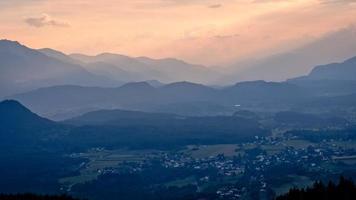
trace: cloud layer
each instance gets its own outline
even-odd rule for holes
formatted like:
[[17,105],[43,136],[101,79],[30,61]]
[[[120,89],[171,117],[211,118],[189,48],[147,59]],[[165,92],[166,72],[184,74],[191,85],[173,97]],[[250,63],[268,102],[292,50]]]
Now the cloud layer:
[[52,17],[47,14],[42,14],[41,16],[37,17],[30,17],[25,19],[25,22],[29,25],[34,27],[39,28],[46,26],[64,27],[68,27],[69,25],[68,23],[61,21],[53,19]]

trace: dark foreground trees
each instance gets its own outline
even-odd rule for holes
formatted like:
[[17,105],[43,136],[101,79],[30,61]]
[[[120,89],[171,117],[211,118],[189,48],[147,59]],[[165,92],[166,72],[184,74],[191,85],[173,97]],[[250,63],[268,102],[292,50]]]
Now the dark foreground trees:
[[10,194],[12,195],[6,194],[0,194],[0,200],[79,200],[66,195],[52,195],[54,196],[48,195],[44,195],[26,194]]
[[330,182],[326,185],[321,182],[315,182],[311,188],[303,189],[299,189],[295,188],[290,190],[287,194],[277,197],[276,200],[356,200],[356,187],[353,181],[341,177],[338,184]]

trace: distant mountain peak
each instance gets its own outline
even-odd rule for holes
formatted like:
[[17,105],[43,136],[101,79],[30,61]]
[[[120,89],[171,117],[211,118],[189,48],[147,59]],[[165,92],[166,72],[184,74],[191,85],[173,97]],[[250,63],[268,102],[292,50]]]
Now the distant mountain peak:
[[43,49],[38,49],[38,51],[46,55],[46,56],[60,60],[60,61],[72,64],[76,64],[81,65],[80,61],[74,59],[62,52],[54,49],[48,48],[41,48]]
[[268,84],[268,82],[264,80],[256,80],[254,81],[250,81],[238,82],[234,85],[236,86],[243,85],[261,85]]
[[123,55],[109,52],[104,52],[96,55],[97,56],[125,56]]
[[[351,58],[346,60],[346,61],[343,62],[346,63],[356,63],[356,56],[355,56]],[[356,69],[356,66],[355,67]]]
[[165,85],[168,87],[179,86],[205,86],[202,84],[200,84],[187,81],[179,81],[181,82],[176,82]]
[[188,64],[188,63],[182,60],[175,58],[168,57],[166,58],[160,58],[154,59],[156,58],[151,58],[143,56],[139,57],[136,58],[142,61],[144,60],[149,61],[155,61],[159,62],[157,61],[173,62],[183,64]]
[[321,65],[314,67],[310,73],[308,75],[291,79],[290,78],[291,81],[310,80],[356,80],[356,57],[351,57],[353,58],[348,59],[343,62],[337,63],[333,63],[325,65]]
[[1,102],[0,103],[0,112],[1,116],[0,117],[7,118],[11,118],[11,116],[15,116],[20,117],[26,115],[35,115],[28,109],[20,103],[18,101],[12,100],[5,100]]
[[257,87],[270,86],[280,86],[285,85],[283,86],[290,85],[289,83],[283,82],[276,82],[261,80],[257,80],[255,81],[251,81],[239,82],[234,85],[235,87],[244,86],[252,86],[256,87],[259,86]]
[[120,87],[118,88],[123,89],[136,89],[134,88],[141,89],[154,89],[154,87],[148,83],[144,81],[140,82],[133,82],[127,83],[123,85]]
[[0,51],[7,51],[12,52],[20,50],[30,49],[29,48],[21,44],[17,41],[7,40],[8,39],[3,39],[1,40],[0,41]]
[[9,45],[24,46],[22,45],[17,41],[10,40],[6,39],[1,39],[0,41],[0,45]]
[[0,104],[0,110],[7,108],[17,108],[25,110],[29,110],[27,108],[22,105],[22,104],[15,100],[3,100],[5,101],[1,101]]
[[42,49],[37,49],[41,52],[48,52],[49,54],[49,52],[63,55],[67,55],[65,54],[64,53],[54,49],[48,48],[40,48]]
[[186,81],[182,81],[180,82],[176,82],[165,85],[162,87],[166,90],[174,90],[176,89],[183,90],[204,91],[208,91],[215,90],[202,84],[194,83]]
[[165,85],[165,84],[157,80],[147,80],[144,82],[146,82],[152,86],[155,87],[160,87],[164,85]]

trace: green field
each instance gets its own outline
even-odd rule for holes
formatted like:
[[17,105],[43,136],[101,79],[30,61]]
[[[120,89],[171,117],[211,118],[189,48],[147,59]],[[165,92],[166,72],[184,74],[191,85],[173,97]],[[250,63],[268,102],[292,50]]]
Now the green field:
[[349,156],[335,157],[337,156],[333,157],[333,160],[337,162],[341,162],[345,164],[351,165],[355,165],[356,163],[356,155],[352,155],[354,156]]
[[183,179],[180,179],[169,182],[168,182],[164,185],[167,187],[173,187],[171,186],[177,187],[181,187],[189,185],[193,185],[197,183],[196,178],[193,176],[188,177]]
[[330,146],[337,148],[339,147],[347,149],[356,149],[356,140],[352,140],[350,141],[337,141],[329,142],[327,143],[331,145]]
[[289,140],[277,145],[259,145],[251,143],[247,143],[240,147],[239,145],[235,144],[228,144],[206,145],[190,145],[182,152],[186,153],[194,158],[206,158],[212,156],[216,156],[220,154],[224,154],[225,156],[230,157],[239,155],[244,155],[245,151],[251,149],[256,148],[260,148],[265,151],[270,155],[277,154],[281,152],[284,148],[289,147],[293,147],[297,149],[304,149],[315,144],[305,140]]
[[119,150],[91,150],[85,153],[76,154],[71,157],[80,158],[85,158],[89,161],[80,169],[80,175],[75,176],[71,177],[66,177],[59,180],[59,183],[65,186],[70,187],[76,184],[83,183],[93,180],[95,180],[102,170],[110,168],[114,168],[118,167],[121,163],[126,162],[138,162],[143,161],[158,152],[149,150],[135,151],[121,149]]
[[287,140],[282,143],[282,145],[289,146],[293,147],[297,149],[306,149],[307,147],[315,145],[316,144],[306,140]]
[[200,146],[195,145],[191,145],[187,146],[187,148],[184,152],[189,154],[190,155],[194,158],[206,158],[212,156],[216,156],[220,154],[223,154],[228,157],[235,156],[239,155],[239,151],[234,151],[239,148],[237,147],[239,146],[232,144],[219,144],[217,145],[198,145]]
[[[148,150],[136,150],[136,151],[124,149],[112,150],[95,149],[84,153],[81,153],[70,155],[75,158],[83,158],[88,160],[80,169],[80,174],[76,176],[63,178],[58,181],[64,186],[70,187],[76,184],[83,183],[96,179],[99,174],[105,169],[114,169],[119,167],[122,162],[139,162],[150,159],[158,155],[162,151]],[[304,140],[289,140],[277,145],[259,145],[252,143],[247,143],[243,145],[231,144],[201,145],[190,145],[180,151],[196,159],[212,157],[222,154],[227,157],[242,155],[244,155],[247,149],[260,148],[266,151],[270,155],[276,154],[282,151],[285,147],[291,146],[298,149],[307,147],[315,144]],[[194,177],[190,177],[188,178],[174,181],[166,184],[168,186],[192,184]],[[336,160],[352,164],[356,164],[356,157],[350,158],[336,158]],[[356,143],[351,142],[346,143],[348,142],[336,145],[347,145],[352,148]],[[283,188],[290,188],[290,184],[276,188],[277,191],[283,191]],[[303,183],[304,178],[295,178],[297,183]]]

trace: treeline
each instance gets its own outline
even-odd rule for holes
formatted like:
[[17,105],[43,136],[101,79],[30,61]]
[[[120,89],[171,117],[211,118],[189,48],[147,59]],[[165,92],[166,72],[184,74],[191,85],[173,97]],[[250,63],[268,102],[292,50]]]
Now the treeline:
[[0,194],[0,200],[78,200],[78,199],[65,195],[39,195],[33,194],[27,193],[29,194]]
[[356,187],[353,181],[345,178],[341,177],[338,184],[336,184],[330,181],[327,185],[319,181],[315,182],[311,188],[302,189],[294,188],[290,190],[287,194],[277,197],[276,200],[352,200],[356,199]]

